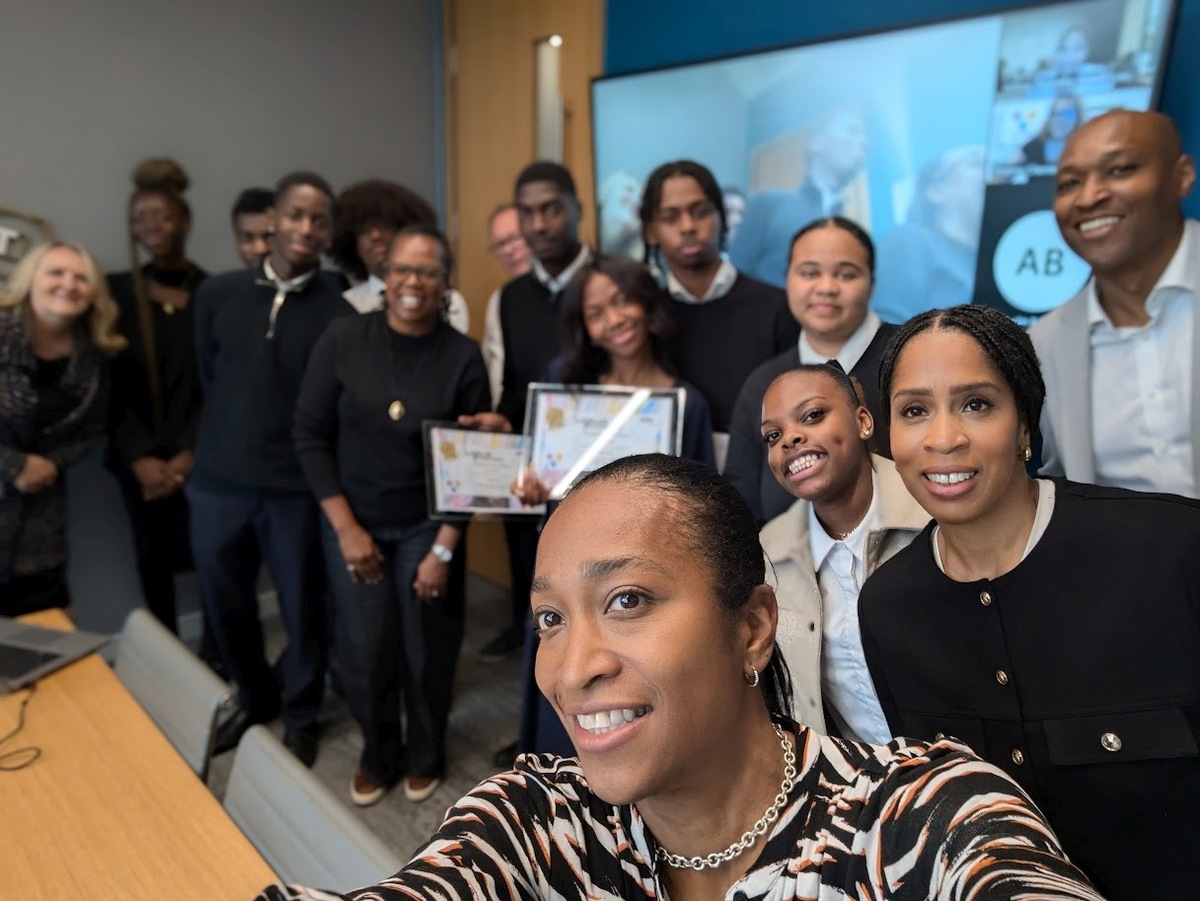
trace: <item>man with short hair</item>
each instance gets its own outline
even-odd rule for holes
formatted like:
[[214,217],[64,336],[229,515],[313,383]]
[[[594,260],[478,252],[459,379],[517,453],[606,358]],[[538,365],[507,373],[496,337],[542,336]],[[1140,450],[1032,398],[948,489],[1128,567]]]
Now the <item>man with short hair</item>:
[[246,268],[257,268],[269,252],[269,238],[273,232],[274,208],[275,196],[273,191],[265,188],[252,187],[242,190],[230,211],[237,253]]
[[[335,318],[353,313],[334,280],[320,274],[320,257],[328,242],[333,214],[333,192],[326,181],[314,173],[296,172],[282,178],[275,193],[276,224],[268,255],[259,267],[227,273],[205,281],[195,296],[195,332],[198,368],[205,398],[194,454],[195,466],[187,488],[193,553],[201,595],[223,660],[238,689],[239,710],[219,728],[215,751],[230,750],[250,725],[271,720],[282,710],[286,744],[305,765],[311,765],[317,753],[317,723],[324,690],[325,646],[324,567],[320,550],[318,509],[299,464],[291,434],[297,393],[312,346]],[[260,559],[266,558],[289,642],[278,666],[279,680],[265,658],[256,587]]]
[[806,174],[803,183],[794,191],[765,191],[752,197],[747,205],[742,223],[730,252],[731,261],[741,270],[768,283],[782,287],[785,283],[789,249],[788,240],[798,230],[812,220],[835,215],[846,215],[846,189],[862,170],[866,160],[866,128],[862,115],[851,109],[840,109],[829,113],[819,119],[807,138]]
[[[488,320],[483,345],[492,349],[490,367],[499,366],[500,376],[495,411],[517,432],[524,427],[527,385],[541,378],[550,361],[559,354],[563,288],[590,257],[590,250],[579,241],[578,230],[582,211],[573,177],[567,169],[555,162],[539,161],[528,165],[518,176],[515,186],[515,200],[520,230],[532,253],[531,270],[511,280],[501,289],[494,316]],[[537,538],[537,524],[525,521],[505,521],[512,584],[512,618],[509,626],[480,650],[481,659],[498,660],[523,646]],[[473,424],[486,425],[493,413],[469,418]]]
[[1131,489],[1200,497],[1200,364],[1200,321],[1195,308],[1200,281],[1200,224],[1183,216],[1181,203],[1197,179],[1192,158],[1182,152],[1179,135],[1172,121],[1162,113],[1116,110],[1089,121],[1071,136],[1058,162],[1054,212],[1066,243],[1092,267],[1092,277],[1078,295],[1034,324],[1030,332],[1042,366],[1048,394],[1041,419],[1043,474]]
[[[506,274],[509,281],[529,272],[531,265],[529,248],[521,232],[516,203],[511,202],[498,206],[488,219],[489,249]],[[498,405],[502,388],[504,352],[501,330],[499,324],[499,300],[501,288],[497,288],[488,299],[485,316],[485,326],[481,348],[488,370],[493,406]]]

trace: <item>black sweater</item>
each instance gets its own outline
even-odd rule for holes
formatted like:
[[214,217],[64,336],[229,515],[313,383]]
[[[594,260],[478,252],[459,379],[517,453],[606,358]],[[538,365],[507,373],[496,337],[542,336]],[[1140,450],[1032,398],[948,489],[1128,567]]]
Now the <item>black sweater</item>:
[[[194,302],[169,314],[160,304],[151,303],[157,359],[155,363],[162,387],[163,417],[161,425],[156,426],[145,351],[131,272],[119,272],[108,275],[108,287],[119,309],[118,329],[130,344],[113,363],[112,429],[108,458],[108,464],[128,466],[137,458],[150,455],[166,460],[194,444],[203,400],[196,366],[194,328]],[[146,277],[169,287],[186,289],[193,294],[207,274],[195,267],[183,271],[167,271],[148,263],[142,270]]]
[[692,383],[703,393],[711,409],[714,431],[728,432],[738,393],[749,374],[763,362],[796,345],[799,335],[799,326],[789,312],[785,292],[740,273],[729,293],[721,298],[702,303],[670,302],[678,333],[669,346],[680,377]]
[[[309,485],[319,500],[344,493],[358,522],[366,529],[407,526],[428,517],[422,423],[426,420],[451,421],[462,415],[490,410],[490,392],[486,369],[477,344],[441,320],[431,334],[416,338],[401,335],[388,328],[384,311],[347,318],[332,325],[314,348],[297,404],[294,431],[296,448]],[[389,406],[399,399],[406,411],[397,422],[388,415]]]
[[[761,436],[762,403],[767,388],[777,376],[800,365],[798,342],[793,347],[755,369],[746,380],[738,396],[730,427],[730,439],[724,475],[749,504],[761,525],[785,512],[797,499],[780,485],[767,465],[767,451]],[[881,418],[878,378],[883,352],[890,337],[897,327],[889,324],[882,325],[850,373],[861,383],[869,410],[875,422],[875,430],[869,443],[873,453],[891,458],[889,436]]]
[[938,569],[930,546],[933,524],[865,581],[859,599],[859,615],[865,656],[886,718],[895,734],[930,740],[940,733],[955,736],[1017,781],[1043,811],[1069,855],[1107,899],[1195,897],[1200,878],[1196,816],[1200,803],[1200,502],[1169,495],[1154,495],[1056,480],[1056,500],[1046,531],[1021,563],[996,579],[958,583]]
[[509,282],[500,292],[499,313],[504,346],[503,390],[496,410],[508,418],[515,432],[523,431],[528,385],[540,378],[550,363],[561,352],[561,325],[562,293],[554,294],[530,272]]
[[334,281],[317,272],[299,291],[288,294],[276,316],[274,337],[267,338],[272,303],[276,292],[260,268],[230,272],[207,280],[196,293],[194,320],[198,370],[205,397],[196,446],[192,484],[213,492],[262,494],[307,492],[308,488],[296,456],[292,435],[294,407],[310,352],[329,323],[342,316],[355,314],[354,308],[344,300]]

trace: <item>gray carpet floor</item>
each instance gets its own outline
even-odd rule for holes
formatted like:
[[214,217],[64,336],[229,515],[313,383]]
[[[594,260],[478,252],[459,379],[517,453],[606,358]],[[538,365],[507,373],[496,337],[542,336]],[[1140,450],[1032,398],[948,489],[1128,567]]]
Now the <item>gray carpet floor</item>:
[[[322,715],[322,739],[313,772],[388,845],[407,857],[424,843],[442,821],[446,809],[480,781],[497,771],[491,760],[495,751],[515,739],[519,712],[521,660],[519,651],[503,661],[488,664],[479,660],[477,651],[505,625],[508,602],[507,591],[480,577],[469,576],[467,633],[459,665],[454,703],[449,724],[447,774],[440,788],[427,800],[417,805],[407,800],[399,786],[370,808],[356,808],[349,801],[349,784],[362,748],[361,733],[341,698],[328,692]],[[208,782],[216,797],[222,797],[234,756],[232,752],[213,758]],[[283,628],[276,613],[264,618],[270,655],[284,644]],[[281,737],[283,725],[277,721],[269,726]]]

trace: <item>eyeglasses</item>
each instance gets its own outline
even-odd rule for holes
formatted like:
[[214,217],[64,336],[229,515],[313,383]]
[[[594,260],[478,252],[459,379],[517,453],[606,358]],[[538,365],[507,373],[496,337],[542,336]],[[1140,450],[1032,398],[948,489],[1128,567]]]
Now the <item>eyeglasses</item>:
[[415,276],[419,281],[432,282],[439,280],[443,275],[443,270],[439,268],[427,267],[417,267],[400,264],[385,266],[385,275],[393,276],[402,281],[410,276]]

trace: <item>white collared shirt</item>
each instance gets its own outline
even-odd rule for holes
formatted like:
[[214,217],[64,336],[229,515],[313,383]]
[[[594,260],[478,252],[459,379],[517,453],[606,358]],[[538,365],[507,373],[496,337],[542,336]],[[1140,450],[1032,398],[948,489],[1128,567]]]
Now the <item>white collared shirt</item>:
[[665,267],[666,275],[666,289],[672,298],[681,302],[693,304],[699,304],[722,298],[729,293],[737,279],[738,271],[728,259],[722,258],[717,271],[702,297],[696,297],[687,291],[671,271],[669,267]]
[[316,267],[300,275],[288,280],[282,280],[269,264],[269,256],[263,260],[263,268],[265,277],[280,291],[287,293],[292,293],[300,290],[317,275],[320,269]]
[[858,615],[858,596],[867,573],[866,550],[867,535],[878,525],[880,515],[878,477],[872,475],[872,501],[862,521],[845,540],[838,541],[828,534],[820,523],[811,504],[808,508],[810,549],[822,597],[822,621],[821,672],[823,696],[859,740],[882,745],[893,738],[882,710],[865,660]]
[[[1096,483],[1144,491],[1166,492],[1197,497],[1191,441],[1191,405],[1195,286],[1200,285],[1200,260],[1189,252],[1193,238],[1186,231],[1178,249],[1148,297],[1145,309],[1151,321],[1141,326],[1114,327],[1101,306],[1093,277],[1085,290],[1090,331],[1092,435]],[[1188,221],[1186,230],[1200,229],[1200,223]]]
[[540,260],[535,257],[531,257],[532,271],[538,281],[549,290],[552,296],[557,295],[563,290],[578,270],[587,263],[591,256],[589,248],[585,245],[581,245],[581,249],[575,259],[560,273],[556,276],[551,276],[542,264]]
[[[857,364],[874,338],[881,324],[881,320],[874,312],[868,311],[865,319],[845,343],[834,359],[836,359],[845,372],[849,373]],[[819,353],[808,343],[805,333],[802,329],[799,341],[799,357],[802,364],[809,365],[827,363],[829,358]]]

